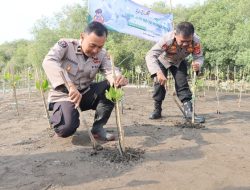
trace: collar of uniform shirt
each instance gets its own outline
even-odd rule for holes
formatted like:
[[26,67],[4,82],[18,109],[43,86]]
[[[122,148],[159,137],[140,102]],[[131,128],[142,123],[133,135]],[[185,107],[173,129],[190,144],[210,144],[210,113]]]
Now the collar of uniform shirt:
[[81,47],[82,46],[78,45],[76,50],[76,54],[80,55],[84,54],[83,53],[81,49]]
[[76,54],[81,55],[83,55],[85,60],[85,61],[89,58],[82,50],[80,44],[77,48]]
[[82,40],[79,40],[78,43],[79,43],[77,47],[76,54],[81,55],[83,55],[85,60],[85,61],[89,58],[82,50],[81,46]]
[[85,62],[89,57],[87,55],[86,56],[84,52],[83,51],[83,55],[85,59]]

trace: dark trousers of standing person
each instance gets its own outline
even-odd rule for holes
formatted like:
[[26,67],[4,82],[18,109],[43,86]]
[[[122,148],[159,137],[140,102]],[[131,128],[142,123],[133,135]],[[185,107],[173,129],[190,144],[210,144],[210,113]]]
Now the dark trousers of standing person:
[[[113,140],[113,136],[107,133],[103,127],[107,122],[110,116],[114,106],[114,103],[109,100],[105,98],[105,91],[109,89],[110,86],[107,80],[97,83],[92,83],[89,90],[84,94],[82,95],[82,99],[79,106],[82,111],[91,110],[89,109],[96,110],[95,113],[93,127],[91,131],[94,135],[98,135],[101,140]],[[53,103],[53,112],[50,120],[53,127],[58,136],[63,137],[67,137],[73,135],[79,126],[80,125],[79,114],[78,110],[75,108],[75,104],[71,102],[67,101],[57,102]]]
[[[158,62],[161,69],[161,70],[166,78],[167,78],[168,74],[168,71],[170,71],[175,81],[175,88],[177,96],[179,99],[183,104],[185,114],[187,118],[193,117],[192,116],[192,109],[193,111],[191,99],[192,101],[192,94],[190,90],[187,78],[188,74],[187,73],[187,62],[188,61],[184,60],[180,63],[179,67],[177,67],[173,65],[171,66],[167,69],[161,64],[163,63]],[[158,81],[156,75],[154,78],[155,83],[154,84],[154,90],[153,94],[154,104],[154,110],[152,114],[151,114],[149,118],[152,119],[157,119],[161,118],[162,107],[162,103],[165,98],[166,94],[166,90],[164,85],[160,85]],[[196,122],[201,123],[202,123],[206,120],[203,117],[195,116]]]
[[[173,65],[171,66],[167,69],[159,62],[159,67],[160,65],[161,70],[166,78],[167,78],[168,74],[168,71],[170,71],[175,81],[175,87],[177,95],[181,102],[183,103],[192,99],[192,94],[190,90],[187,78],[187,63],[185,60],[181,62],[178,68],[177,67]],[[154,86],[153,99],[157,102],[161,102],[165,99],[166,91],[165,86],[160,84],[157,80],[158,79],[154,79],[155,81]]]

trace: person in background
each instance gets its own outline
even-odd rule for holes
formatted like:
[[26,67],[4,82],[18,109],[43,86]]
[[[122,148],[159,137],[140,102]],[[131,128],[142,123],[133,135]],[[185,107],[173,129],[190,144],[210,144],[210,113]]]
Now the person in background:
[[[162,117],[162,103],[165,97],[166,93],[165,84],[167,80],[167,76],[169,71],[171,72],[175,81],[175,87],[177,95],[179,99],[183,104],[185,115],[185,117],[191,119],[192,117],[192,112],[193,108],[192,103],[192,94],[189,87],[187,77],[187,61],[184,59],[191,54],[193,59],[192,66],[194,72],[199,72],[203,63],[204,59],[202,50],[199,38],[195,33],[193,24],[189,22],[181,22],[176,26],[176,30],[168,33],[157,43],[149,50],[146,56],[146,61],[148,69],[151,75],[154,80],[154,90],[153,95],[154,105],[154,109],[152,113],[149,117],[151,119],[158,119]],[[195,123],[202,123],[206,121],[204,117],[195,115]]]

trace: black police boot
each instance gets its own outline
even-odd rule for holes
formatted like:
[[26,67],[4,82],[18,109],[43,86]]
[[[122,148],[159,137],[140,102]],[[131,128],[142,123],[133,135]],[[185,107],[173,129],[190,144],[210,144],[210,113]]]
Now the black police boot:
[[110,141],[115,140],[115,136],[113,134],[109,133],[106,132],[106,129],[103,128],[104,126],[107,122],[110,116],[113,109],[114,105],[111,101],[107,100],[103,100],[99,102],[96,108],[95,117],[92,130],[91,131],[94,137],[95,138],[104,141]]
[[161,116],[162,107],[161,109],[162,103],[162,101],[155,101],[154,104],[154,110],[149,117],[149,119],[159,119],[163,116]]
[[[183,105],[184,107],[184,111],[186,118],[187,118],[191,120],[192,118],[192,114],[193,108],[192,103],[191,101],[187,101],[189,102],[185,102]],[[205,118],[202,116],[197,116],[195,113],[194,118],[195,123],[203,123],[205,122]]]

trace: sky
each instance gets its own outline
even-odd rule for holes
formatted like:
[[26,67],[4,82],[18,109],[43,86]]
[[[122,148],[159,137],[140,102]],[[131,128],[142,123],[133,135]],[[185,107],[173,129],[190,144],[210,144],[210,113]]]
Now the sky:
[[[7,41],[12,41],[20,39],[31,39],[32,37],[31,30],[37,20],[41,19],[43,17],[52,17],[56,13],[61,12],[62,8],[68,5],[72,5],[76,3],[82,4],[84,2],[81,0],[21,0],[2,0],[0,8],[0,44],[1,44]],[[203,3],[205,0],[172,0],[172,6],[175,6],[179,4],[187,6],[193,5],[195,3]],[[159,0],[132,0],[138,3],[143,5],[148,4],[149,5]],[[170,4],[170,0],[165,1]]]

